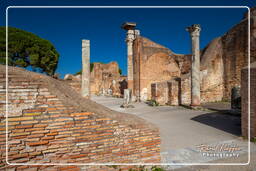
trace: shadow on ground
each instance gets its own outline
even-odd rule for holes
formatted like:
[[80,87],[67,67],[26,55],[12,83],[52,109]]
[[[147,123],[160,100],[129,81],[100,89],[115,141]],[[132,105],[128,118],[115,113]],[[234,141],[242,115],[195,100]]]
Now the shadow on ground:
[[191,118],[191,120],[199,122],[223,131],[233,134],[237,136],[241,136],[241,117],[237,116],[226,115],[222,113],[216,112],[212,113],[208,113],[204,114]]

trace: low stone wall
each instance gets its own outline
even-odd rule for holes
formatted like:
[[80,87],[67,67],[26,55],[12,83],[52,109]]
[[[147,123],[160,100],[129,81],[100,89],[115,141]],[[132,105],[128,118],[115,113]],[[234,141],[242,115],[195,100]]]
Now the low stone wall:
[[[191,100],[191,82],[190,73],[182,75],[180,78],[178,78],[167,81],[155,83],[151,84],[152,87],[157,87],[151,90],[152,96],[152,100],[156,100],[159,104],[164,105],[166,104],[169,105],[190,104]],[[201,84],[201,103],[212,102],[221,101],[223,96],[224,86],[223,84],[218,84],[210,86],[205,86],[202,81]],[[203,78],[206,77],[201,74]]]
[[[247,68],[243,68],[241,74],[241,100],[242,106],[241,104],[242,110],[242,114],[241,118],[242,124],[242,134],[244,137],[248,137],[248,114],[249,116],[248,109],[248,102],[249,104],[248,97],[248,68],[246,67]],[[256,137],[256,95],[255,97],[256,91],[256,62],[255,62],[251,64],[250,71],[250,122],[250,132],[251,136],[250,138]]]
[[[109,88],[105,88],[105,89],[101,86],[105,84],[104,81],[96,80],[95,78],[91,79],[90,84],[90,93],[93,95],[108,95],[116,97],[123,97],[124,91],[127,87],[127,85],[126,76],[119,76],[116,80],[113,79],[105,85]],[[66,83],[78,93],[80,94],[81,92],[81,80],[74,80],[68,79],[62,81]],[[111,90],[112,94],[108,94],[108,90]],[[102,84],[99,84],[100,83]],[[112,84],[113,83],[115,84]]]
[[[136,117],[125,114],[110,113],[110,110],[106,110],[106,115],[98,114],[94,108],[103,108],[102,106],[88,101],[90,103],[99,107],[93,106],[91,111],[82,111],[72,104],[67,104],[61,96],[56,95],[54,88],[59,89],[58,84],[49,86],[49,82],[43,80],[46,76],[26,71],[16,68],[10,67],[8,81],[8,145],[8,163],[36,163],[40,164],[45,163],[101,163],[106,162],[119,163],[160,162],[160,142],[159,131],[155,128]],[[6,122],[5,109],[6,88],[5,83],[5,67],[0,65],[0,86],[1,102],[0,106],[1,114],[0,124],[1,148],[0,157],[1,155],[0,167],[6,167],[5,158],[5,135],[5,126]],[[63,92],[64,96],[71,98],[70,94]],[[53,84],[55,80],[48,78]],[[78,99],[80,94],[75,94]],[[130,119],[135,119],[131,124]],[[28,78],[29,75],[34,78]],[[65,84],[63,81],[59,83]]]
[[179,98],[178,100],[179,95],[178,94],[180,93],[179,86],[179,82],[175,80],[171,80],[173,81],[169,81],[156,83],[151,84],[151,86],[152,100],[158,101],[157,102],[161,105],[179,105]]

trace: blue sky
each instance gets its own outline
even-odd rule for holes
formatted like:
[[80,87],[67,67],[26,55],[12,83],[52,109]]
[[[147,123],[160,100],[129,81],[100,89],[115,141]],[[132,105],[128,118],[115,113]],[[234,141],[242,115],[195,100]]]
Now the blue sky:
[[[74,73],[80,70],[81,66],[81,39],[89,39],[91,42],[91,62],[104,62],[117,61],[125,75],[127,70],[126,61],[125,31],[120,28],[121,24],[126,21],[132,21],[137,23],[137,27],[141,31],[141,35],[146,37],[169,48],[176,53],[186,54],[190,53],[190,39],[189,35],[184,29],[191,24],[201,24],[202,29],[201,34],[201,48],[205,47],[214,38],[222,35],[241,20],[247,9],[180,9],[156,9],[152,8],[148,9],[129,9],[125,8],[119,9],[90,9],[86,8],[74,9],[46,9],[38,8],[34,9],[28,8],[11,8],[8,12],[9,16],[8,18],[9,26],[16,27],[34,33],[39,36],[52,42],[60,54],[60,58],[57,71],[62,77],[67,73]],[[245,5],[254,6],[252,3],[243,3],[246,1],[228,1],[222,0],[222,3],[217,3],[209,0],[207,4],[205,1],[195,1],[191,4],[191,1],[159,1],[138,1],[130,1],[126,3],[118,1],[91,1],[73,1],[65,0],[61,1],[55,0],[48,1],[48,0],[35,2],[31,1],[14,1],[9,0],[4,2],[0,12],[3,14],[4,8],[10,5]],[[0,25],[6,25],[2,21]],[[1,19],[4,21],[4,14]]]

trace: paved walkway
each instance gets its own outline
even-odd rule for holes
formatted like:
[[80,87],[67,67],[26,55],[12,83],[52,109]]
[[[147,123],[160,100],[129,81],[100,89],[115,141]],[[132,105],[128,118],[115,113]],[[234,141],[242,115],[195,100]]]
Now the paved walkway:
[[[214,111],[206,111],[192,110],[177,106],[166,106],[152,107],[142,102],[133,104],[136,108],[131,108],[125,109],[120,107],[124,99],[111,97],[95,96],[91,98],[98,103],[110,108],[113,110],[136,115],[158,126],[160,130],[161,142],[161,148],[162,162],[167,163],[196,163],[207,162],[220,159],[220,157],[209,157],[203,156],[198,147],[200,145],[204,145],[213,146],[225,144],[232,145],[236,145],[241,149],[236,153],[243,154],[247,153],[248,142],[239,137],[241,133],[240,117],[227,115]],[[175,168],[179,166],[172,166]],[[256,146],[253,143],[252,146]]]

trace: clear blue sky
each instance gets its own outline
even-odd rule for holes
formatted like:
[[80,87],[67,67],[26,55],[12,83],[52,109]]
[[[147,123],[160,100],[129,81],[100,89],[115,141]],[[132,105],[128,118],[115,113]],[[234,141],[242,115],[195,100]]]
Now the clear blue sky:
[[[135,22],[142,35],[169,48],[176,53],[186,54],[190,53],[190,39],[189,35],[184,29],[191,24],[201,24],[202,29],[201,34],[201,48],[203,48],[214,38],[222,35],[240,21],[247,9],[153,9],[78,9],[32,9],[25,8],[21,9],[9,9],[9,26],[16,27],[34,33],[39,36],[52,42],[60,54],[60,58],[57,71],[63,76],[67,73],[74,73],[80,70],[81,66],[81,39],[89,39],[91,42],[91,62],[104,62],[117,61],[125,75],[127,70],[126,61],[125,31],[120,28],[121,24],[126,21],[131,21]],[[208,2],[198,0],[192,2],[187,0],[159,1],[146,0],[134,1],[107,1],[87,1],[53,0],[35,1],[9,0],[2,3],[1,10],[1,25],[5,25],[4,20],[5,10],[6,6],[13,5],[84,5],[242,5],[255,6],[255,4],[249,2],[236,0],[223,0],[219,2],[208,0]]]

